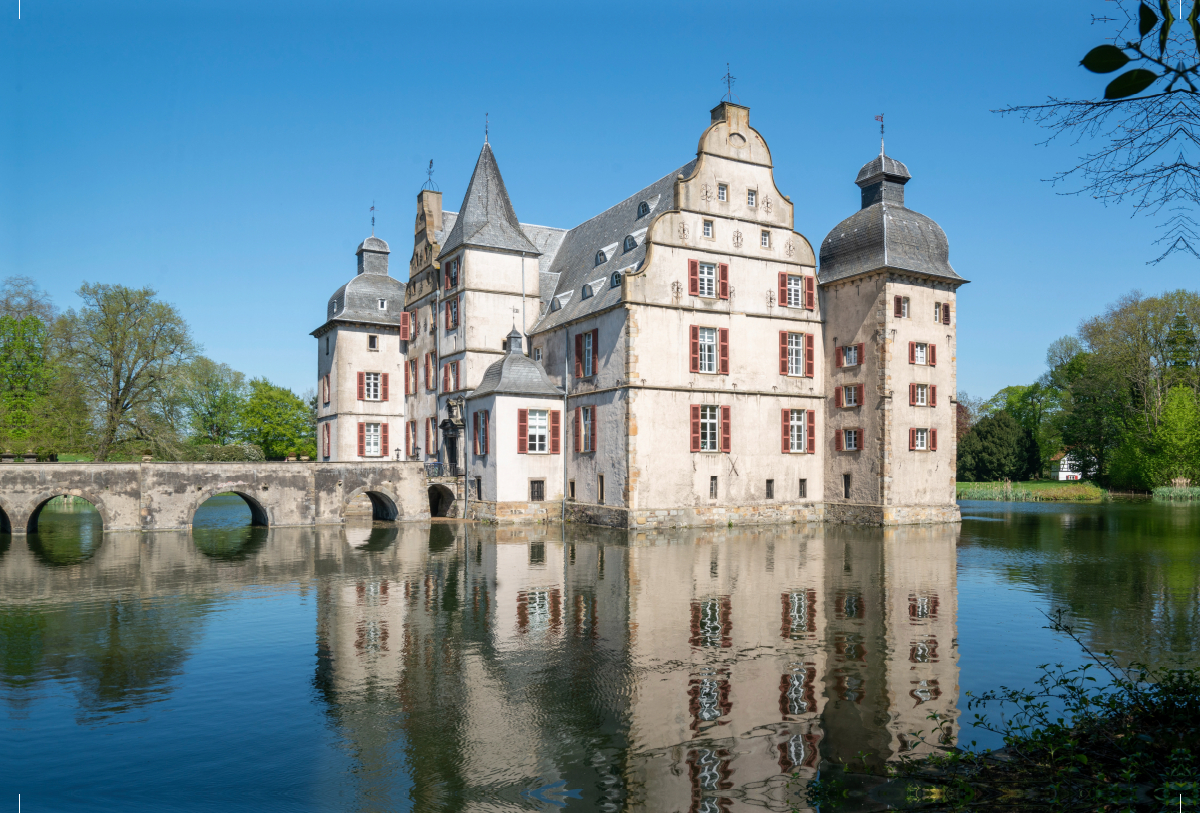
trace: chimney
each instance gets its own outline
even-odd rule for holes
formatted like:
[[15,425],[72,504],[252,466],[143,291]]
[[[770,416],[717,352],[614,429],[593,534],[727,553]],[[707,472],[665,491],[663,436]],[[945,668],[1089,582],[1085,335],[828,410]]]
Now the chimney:
[[722,101],[710,111],[711,123],[714,124],[720,121],[725,121],[729,123],[731,131],[736,131],[748,127],[749,108],[729,101]]
[[442,204],[442,192],[423,188],[418,194],[418,210],[414,232],[414,246],[418,245],[424,240],[432,245],[435,241],[434,234],[443,229]]
[[372,236],[363,241],[357,249],[356,254],[358,259],[357,266],[358,275],[365,274],[388,275],[388,262],[389,248],[386,242],[378,238]]

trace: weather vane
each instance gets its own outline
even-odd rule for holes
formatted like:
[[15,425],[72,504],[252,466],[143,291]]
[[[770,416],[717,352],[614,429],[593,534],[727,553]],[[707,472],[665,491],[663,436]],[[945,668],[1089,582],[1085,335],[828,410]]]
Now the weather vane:
[[723,98],[727,98],[731,103],[734,99],[734,95],[732,92],[732,85],[736,82],[736,78],[731,74],[730,65],[727,61],[727,73],[722,77],[722,81],[727,85],[727,92]]
[[485,144],[488,143],[489,133],[489,122],[488,118],[489,114],[485,111]]
[[375,231],[375,217],[374,213],[376,208],[373,200],[371,208],[370,209],[371,215],[372,237],[374,237]]
[[437,184],[433,181],[432,176],[434,172],[433,165],[433,159],[430,159],[427,171],[427,181],[422,184],[422,189],[429,189],[435,191],[439,191]]
[[884,114],[880,114],[875,116],[876,121],[880,122],[881,150],[881,156],[884,152]]

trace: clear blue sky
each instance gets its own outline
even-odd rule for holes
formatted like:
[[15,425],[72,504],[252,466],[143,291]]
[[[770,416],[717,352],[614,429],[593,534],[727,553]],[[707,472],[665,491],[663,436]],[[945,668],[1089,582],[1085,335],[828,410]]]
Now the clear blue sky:
[[652,3],[568,3],[156,2],[29,0],[3,0],[0,43],[0,276],[30,274],[66,309],[83,280],[152,286],[181,310],[210,357],[300,391],[314,386],[316,348],[308,333],[322,322],[327,296],[354,273],[354,248],[370,231],[368,207],[376,202],[378,234],[392,244],[394,272],[405,279],[416,195],[431,157],[448,208],[457,208],[481,144],[485,111],[490,114],[492,143],[519,217],[526,222],[571,227],[692,158],[730,61],[738,95],[772,148],[778,185],[796,204],[796,227],[817,247],[828,230],[859,207],[855,173],[878,150],[877,113],[886,113],[889,151],[913,172],[906,202],[941,223],[950,240],[952,265],[972,283],[959,291],[959,385],[981,396],[1041,374],[1047,344],[1134,287],[1150,293],[1194,285],[1200,264],[1178,258],[1151,268],[1155,221],[1086,198],[1058,196],[1042,179],[1071,164],[1078,146],[1037,147],[1044,132],[988,110],[1057,95],[1100,95],[1105,80],[1076,67],[1081,56],[1109,33],[1090,19],[1114,8],[1100,0],[1013,0],[1003,3],[922,2]]

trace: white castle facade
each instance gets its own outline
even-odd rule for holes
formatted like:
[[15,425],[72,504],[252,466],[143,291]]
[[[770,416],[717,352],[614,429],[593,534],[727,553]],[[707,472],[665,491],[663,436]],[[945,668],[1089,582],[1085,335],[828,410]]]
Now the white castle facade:
[[946,236],[935,222],[903,205],[908,168],[881,152],[857,174],[862,207],[826,235],[818,256],[794,224],[792,200],[776,188],[768,144],[749,124],[749,108],[723,101],[712,111],[694,160],[571,230],[519,222],[489,144],[485,143],[458,212],[443,211],[441,192],[421,190],[407,284],[388,274],[388,244],[371,236],[358,249],[358,273],[329,299],[325,324],[318,328],[319,460],[350,461],[400,457],[431,462],[431,489],[452,477],[471,515],[506,522],[560,517],[629,528],[808,521],[901,524],[955,521],[955,375],[956,291],[966,281],[949,266]]

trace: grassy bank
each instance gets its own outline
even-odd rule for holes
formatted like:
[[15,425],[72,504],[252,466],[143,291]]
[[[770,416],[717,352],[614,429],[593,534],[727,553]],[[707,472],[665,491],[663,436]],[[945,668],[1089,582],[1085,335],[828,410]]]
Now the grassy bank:
[[1173,501],[1200,501],[1200,487],[1194,486],[1181,487],[1171,486],[1162,486],[1154,489],[1153,494],[1154,499],[1158,500]]
[[1101,501],[1107,497],[1107,491],[1089,482],[1081,481],[1035,481],[1014,483],[1004,482],[957,482],[957,500],[982,500],[1028,502],[1086,502]]

